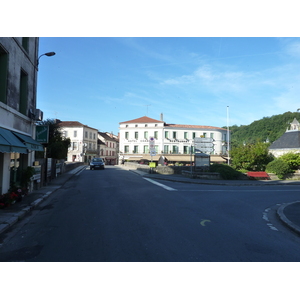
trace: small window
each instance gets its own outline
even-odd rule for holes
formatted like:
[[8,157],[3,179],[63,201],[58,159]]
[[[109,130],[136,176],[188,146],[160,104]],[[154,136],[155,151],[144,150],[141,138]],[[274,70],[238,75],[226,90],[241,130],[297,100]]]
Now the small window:
[[148,127],[148,124],[145,124],[145,127]]
[[154,134],[154,138],[157,139],[158,139],[158,131],[155,131]]
[[135,132],[135,139],[138,139],[138,132]]
[[148,139],[148,132],[146,130],[144,133],[144,138],[147,139]]
[[169,138],[169,132],[167,131],[165,131],[165,138]]
[[77,131],[74,131],[74,132],[73,136],[76,137],[77,137]]
[[177,132],[173,132],[173,138],[176,139],[177,137]]
[[125,132],[125,139],[127,139],[128,141],[129,137],[129,132]]
[[26,115],[28,102],[28,75],[22,70],[21,69],[20,84],[20,89],[19,108],[19,112],[25,115]]
[[184,132],[184,139],[188,139],[188,132]]
[[135,126],[136,127],[138,127],[137,123]]
[[88,133],[89,132],[85,131],[85,138],[88,138]]

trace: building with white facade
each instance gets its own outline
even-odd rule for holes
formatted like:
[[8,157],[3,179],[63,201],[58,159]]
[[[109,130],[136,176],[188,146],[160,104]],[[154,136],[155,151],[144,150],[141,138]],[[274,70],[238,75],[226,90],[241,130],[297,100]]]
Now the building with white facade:
[[94,157],[99,157],[98,148],[98,130],[94,128],[88,126],[76,121],[63,121],[57,120],[58,125],[64,137],[69,138],[71,142],[71,144],[68,150],[68,154],[67,159],[68,162],[83,162],[87,163]]
[[37,75],[38,45],[39,39],[34,37],[0,37],[0,194],[7,192],[12,184],[17,184],[21,181],[22,171],[34,164],[35,151],[43,151],[43,146],[35,141],[35,121],[38,120],[36,116],[42,113],[36,110],[36,93]]
[[98,132],[98,148],[99,156],[104,159],[106,165],[113,165],[118,164],[118,163],[119,141],[117,136],[111,133],[106,132],[106,133],[102,132]]
[[[224,162],[227,157],[227,151],[228,131],[223,128],[208,126],[169,124],[164,122],[161,114],[160,120],[153,119],[145,116],[140,118],[124,122],[120,122],[119,133],[119,141],[120,161],[124,160],[137,161],[144,159],[156,161],[163,155],[169,162],[190,162],[192,156],[195,152],[195,146],[194,142],[195,138],[209,138],[212,142],[208,150],[203,152],[211,155],[211,162]],[[155,155],[150,156],[150,147],[155,148]],[[150,138],[152,138],[154,145],[150,145]]]

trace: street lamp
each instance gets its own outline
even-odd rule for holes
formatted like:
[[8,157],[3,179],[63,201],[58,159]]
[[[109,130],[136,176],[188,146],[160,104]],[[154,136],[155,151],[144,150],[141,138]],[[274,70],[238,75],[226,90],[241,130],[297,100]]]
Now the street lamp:
[[45,56],[43,55],[49,56],[47,57],[53,56],[57,53],[53,52],[48,52],[46,53],[45,53],[39,56],[37,60],[37,67],[39,65],[39,61],[40,57]]

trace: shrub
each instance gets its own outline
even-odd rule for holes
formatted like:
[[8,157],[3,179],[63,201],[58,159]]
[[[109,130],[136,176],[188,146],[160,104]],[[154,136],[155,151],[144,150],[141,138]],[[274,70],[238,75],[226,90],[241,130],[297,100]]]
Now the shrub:
[[225,164],[212,164],[210,167],[210,171],[219,173],[223,179],[229,180],[238,179],[240,175],[240,172],[237,171],[231,167]]
[[280,158],[278,159],[282,160],[287,163],[292,170],[296,170],[300,165],[300,154],[298,153],[290,152],[280,156]]
[[266,171],[270,173],[275,173],[278,177],[279,179],[283,179],[284,175],[291,172],[292,171],[288,164],[284,161],[280,159],[275,159],[266,166]]

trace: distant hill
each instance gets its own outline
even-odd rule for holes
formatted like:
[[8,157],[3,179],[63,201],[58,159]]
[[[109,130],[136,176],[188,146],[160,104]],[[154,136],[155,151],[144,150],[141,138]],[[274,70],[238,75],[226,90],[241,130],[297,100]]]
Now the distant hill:
[[275,115],[271,117],[264,117],[263,119],[255,121],[249,125],[244,125],[238,126],[236,125],[230,126],[231,134],[231,142],[232,146],[238,146],[244,143],[253,143],[259,141],[265,141],[267,140],[271,143],[280,137],[289,127],[289,125],[295,117],[300,122],[300,113],[294,112],[287,112],[280,115]]

